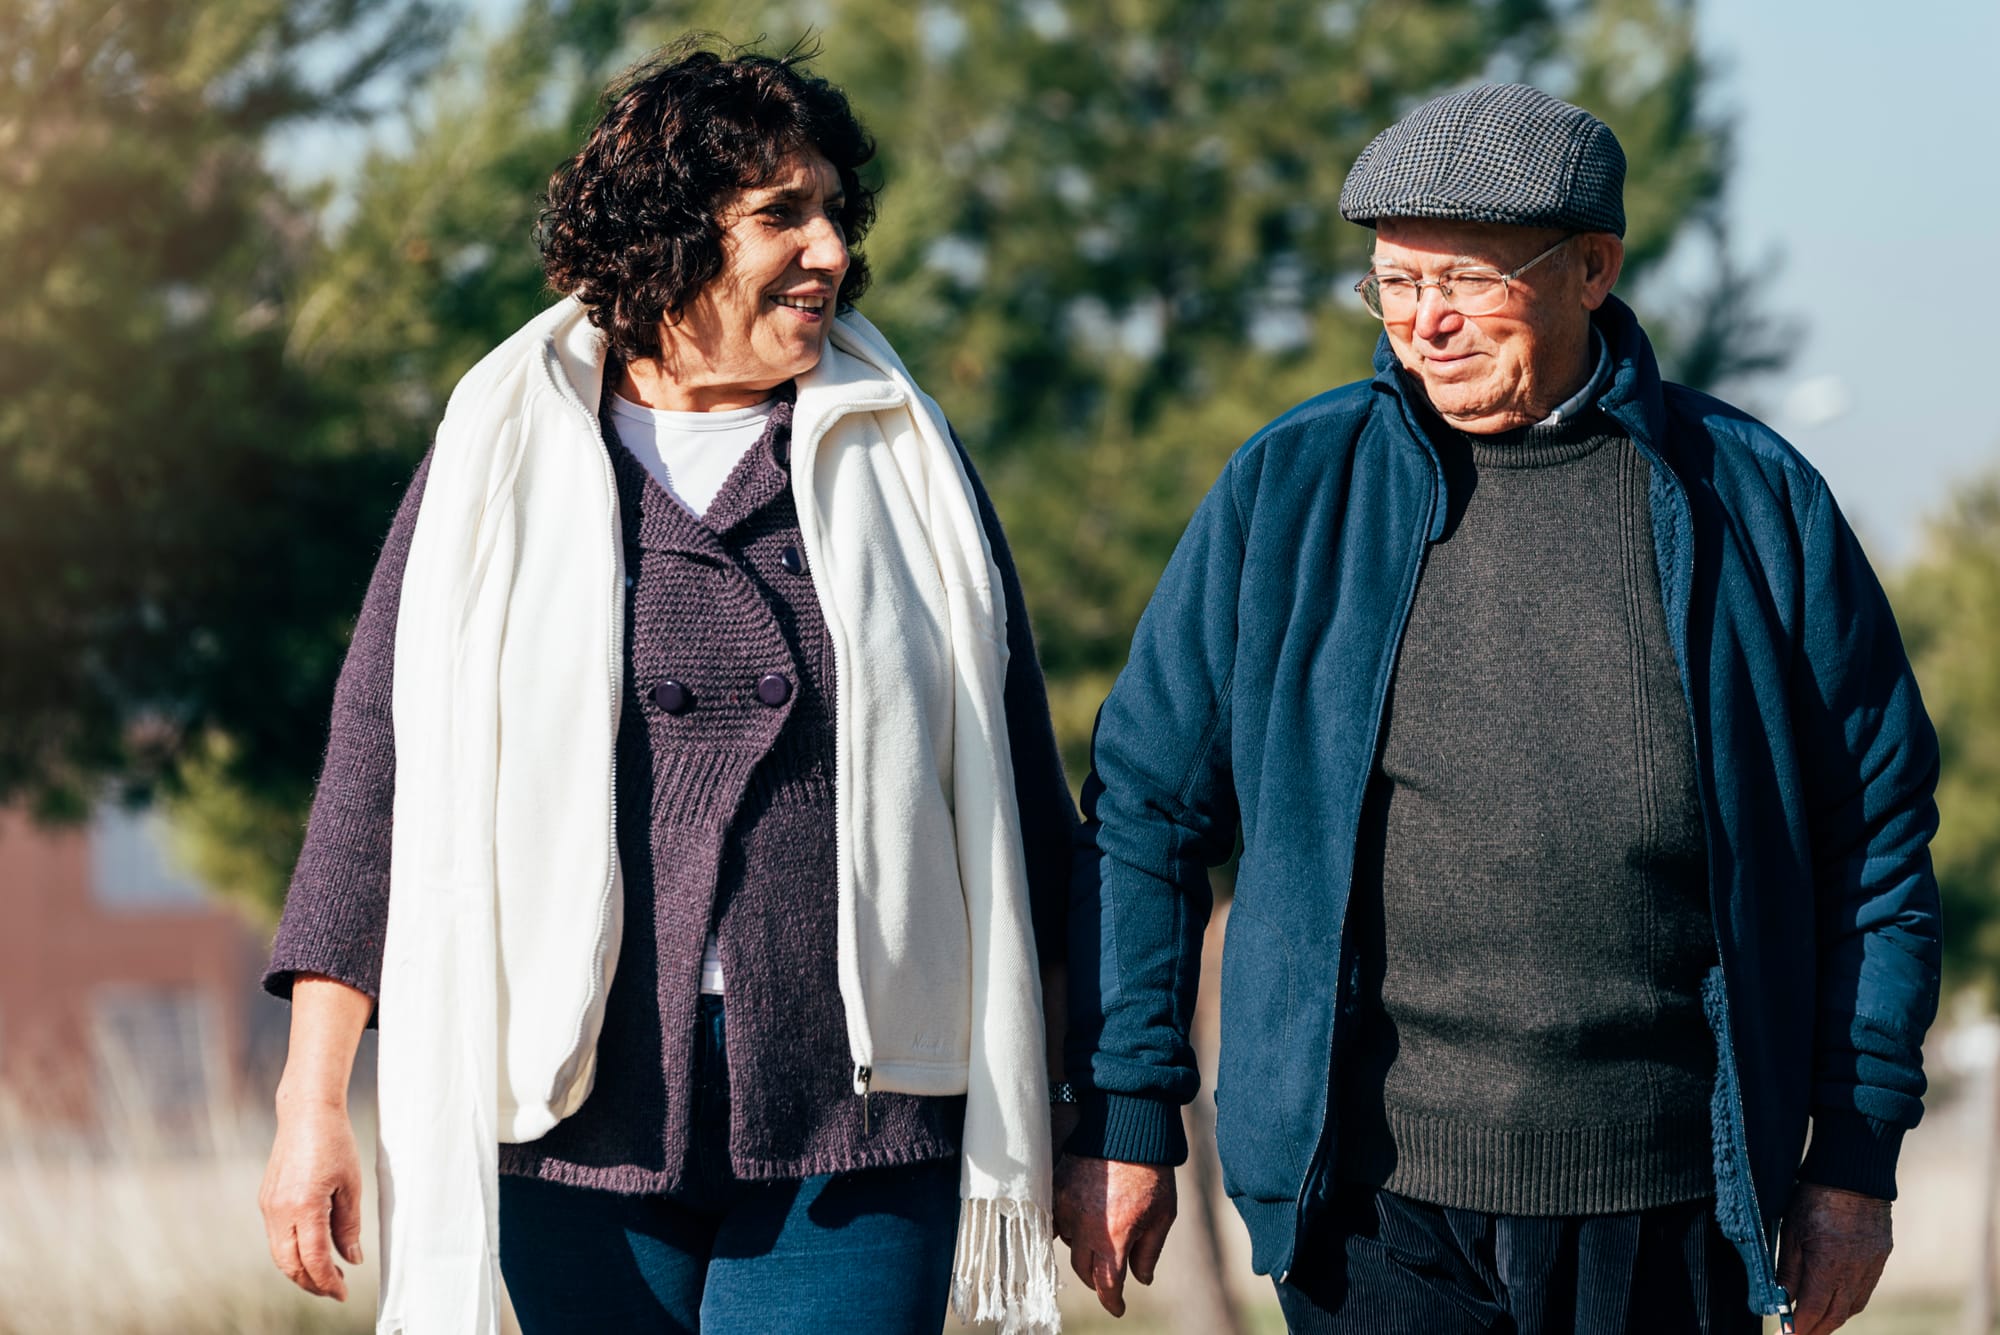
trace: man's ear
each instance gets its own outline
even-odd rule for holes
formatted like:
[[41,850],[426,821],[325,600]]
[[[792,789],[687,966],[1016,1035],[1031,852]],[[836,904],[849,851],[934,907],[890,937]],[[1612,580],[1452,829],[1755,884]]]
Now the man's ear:
[[1594,311],[1600,308],[1610,293],[1622,270],[1624,251],[1622,239],[1607,231],[1580,234],[1572,244],[1577,253],[1583,276],[1582,303],[1587,310]]

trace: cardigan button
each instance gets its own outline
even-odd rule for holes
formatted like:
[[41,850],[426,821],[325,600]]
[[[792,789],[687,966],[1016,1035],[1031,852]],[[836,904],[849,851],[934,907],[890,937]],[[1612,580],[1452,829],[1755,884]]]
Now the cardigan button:
[[756,684],[756,694],[759,700],[766,705],[775,708],[781,706],[789,699],[793,686],[787,677],[779,673],[769,673],[759,678]]
[[685,712],[692,705],[692,695],[684,685],[676,681],[668,680],[660,683],[653,687],[650,694],[654,704],[663,711],[673,715]]
[[806,569],[802,553],[797,547],[788,545],[781,551],[780,562],[784,570],[795,576],[802,575]]

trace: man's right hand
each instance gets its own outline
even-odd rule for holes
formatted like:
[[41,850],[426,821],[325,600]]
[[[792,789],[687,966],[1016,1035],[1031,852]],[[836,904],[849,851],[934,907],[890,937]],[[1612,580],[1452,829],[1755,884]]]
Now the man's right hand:
[[1069,1244],[1073,1271],[1095,1291],[1104,1309],[1116,1318],[1124,1313],[1123,1285],[1127,1268],[1139,1282],[1151,1285],[1158,1259],[1176,1213],[1175,1175],[1172,1167],[1065,1155],[1055,1169],[1055,1232]]

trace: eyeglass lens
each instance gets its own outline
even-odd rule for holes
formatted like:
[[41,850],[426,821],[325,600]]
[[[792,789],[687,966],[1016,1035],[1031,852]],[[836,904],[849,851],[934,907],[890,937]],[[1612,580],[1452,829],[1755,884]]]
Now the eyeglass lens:
[[1475,316],[1494,313],[1506,303],[1507,283],[1500,275],[1459,274],[1438,282],[1421,284],[1411,278],[1372,275],[1363,282],[1362,294],[1367,307],[1380,318],[1402,320],[1415,316],[1423,288],[1435,286],[1448,307],[1462,315]]

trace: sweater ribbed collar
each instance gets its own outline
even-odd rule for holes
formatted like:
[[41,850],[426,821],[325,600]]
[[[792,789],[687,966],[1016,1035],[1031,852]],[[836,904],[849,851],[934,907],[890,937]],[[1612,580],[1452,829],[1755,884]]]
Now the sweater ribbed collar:
[[695,516],[670,494],[619,439],[610,412],[602,414],[601,425],[623,501],[621,517],[627,541],[648,550],[720,554],[728,535],[790,489],[789,446],[795,396],[790,385],[782,387],[762,435],[731,472],[702,516]]
[[1458,433],[1467,444],[1473,461],[1479,468],[1530,469],[1563,465],[1583,459],[1611,441],[1623,439],[1623,433],[1612,419],[1598,412],[1585,412],[1562,422],[1548,421],[1512,431],[1480,435]]

